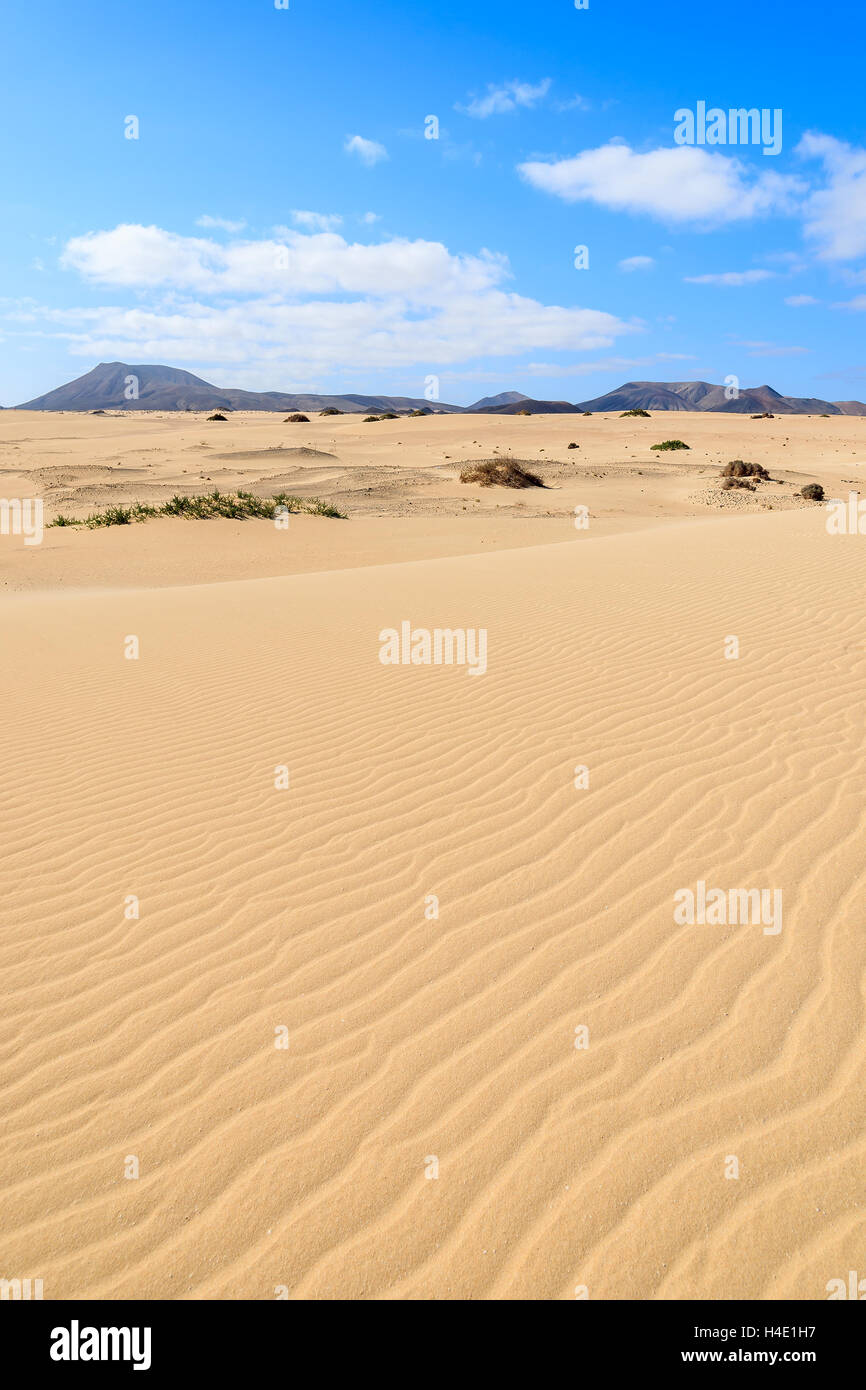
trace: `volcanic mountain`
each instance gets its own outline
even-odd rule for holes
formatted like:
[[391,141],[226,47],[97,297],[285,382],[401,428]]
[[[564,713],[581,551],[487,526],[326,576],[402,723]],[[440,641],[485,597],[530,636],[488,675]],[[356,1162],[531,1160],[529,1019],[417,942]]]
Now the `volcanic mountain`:
[[102,409],[127,410],[199,411],[216,409],[285,412],[323,409],[332,406],[351,414],[374,411],[423,409],[448,413],[461,411],[461,407],[415,398],[368,395],[326,395],[273,392],[255,392],[234,388],[219,388],[184,370],[160,365],[134,365],[115,362],[100,364],[82,377],[17,407],[24,410],[87,411]]

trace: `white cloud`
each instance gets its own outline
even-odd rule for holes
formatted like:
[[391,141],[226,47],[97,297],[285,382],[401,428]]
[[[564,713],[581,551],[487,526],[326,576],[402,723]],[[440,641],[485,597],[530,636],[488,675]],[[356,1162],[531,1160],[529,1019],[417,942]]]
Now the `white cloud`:
[[775,277],[776,273],[765,269],[753,269],[747,271],[715,273],[711,273],[698,276],[689,276],[683,277],[686,283],[699,284],[706,284],[727,287],[736,287],[754,284]]
[[611,143],[570,158],[550,162],[532,161],[518,166],[521,176],[533,186],[569,202],[588,201],[613,210],[644,213],[672,223],[699,222],[720,223],[793,208],[793,197],[805,187],[799,180],[770,172],[751,177],[738,159],[691,146],[664,148],[639,154],[623,143]]
[[577,93],[574,97],[561,102],[556,103],[556,109],[561,112],[573,110],[587,110],[591,109],[591,103]]
[[778,346],[772,343],[759,341],[742,341],[735,345],[749,350],[748,355],[752,357],[783,357],[804,355],[811,350],[800,346]]
[[196,219],[196,225],[208,229],[219,229],[231,233],[237,233],[243,230],[247,225],[244,220],[233,221],[205,214]]
[[820,258],[830,260],[850,260],[866,254],[866,150],[855,148],[830,136],[811,132],[802,137],[796,152],[805,158],[821,160],[827,180],[823,188],[812,193],[805,205],[805,236],[814,243]]
[[654,258],[646,255],[638,255],[618,261],[618,265],[619,269],[625,272],[631,272],[650,269],[654,267],[656,263]]
[[199,238],[183,237],[156,227],[125,224],[108,231],[92,233],[69,240],[60,259],[62,267],[79,271],[87,279],[100,284],[139,289],[173,289],[213,295],[247,293],[287,295],[349,293],[387,295],[420,293],[427,303],[459,293],[472,294],[494,286],[508,275],[506,259],[485,251],[477,256],[453,256],[442,243],[419,240],[395,239],[372,245],[349,242],[336,233],[307,234],[281,227],[275,239],[235,242],[227,245]]
[[373,246],[351,244],[335,233],[306,234],[286,229],[284,239],[226,244],[177,235],[157,227],[126,226],[71,239],[60,262],[89,281],[135,293],[136,304],[38,311],[35,316],[77,356],[222,366],[255,375],[273,387],[276,367],[280,379],[309,380],[334,372],[400,368],[418,364],[428,371],[480,357],[512,357],[539,350],[568,353],[603,350],[640,328],[601,310],[545,304],[504,289],[510,273],[506,258],[485,250],[476,255],[454,255],[441,243],[395,239]]
[[332,214],[323,214],[311,211],[293,210],[290,214],[295,225],[313,231],[332,231],[342,224],[343,219],[340,215]]
[[359,135],[347,137],[344,147],[345,152],[358,156],[364,164],[370,167],[381,161],[389,159],[388,151],[381,143],[367,139]]
[[790,307],[802,307],[820,304],[819,300],[807,294],[802,294],[786,297],[784,303]]
[[489,84],[485,96],[473,99],[467,106],[457,105],[456,109],[477,119],[485,119],[493,115],[511,112],[519,107],[531,108],[546,96],[552,86],[552,79],[546,78],[534,86],[515,80],[506,83],[498,87],[494,84]]
[[381,220],[381,215],[374,212],[369,211],[361,216],[360,221],[366,225],[372,225]]

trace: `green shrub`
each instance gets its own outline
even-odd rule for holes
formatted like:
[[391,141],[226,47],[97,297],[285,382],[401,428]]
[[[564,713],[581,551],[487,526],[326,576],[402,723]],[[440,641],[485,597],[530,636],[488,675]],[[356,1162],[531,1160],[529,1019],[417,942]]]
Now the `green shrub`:
[[651,418],[649,412],[641,408],[634,408],[621,413],[620,418],[638,417],[643,418]]
[[688,449],[691,447],[680,440],[667,440],[650,447],[655,451],[664,451]]

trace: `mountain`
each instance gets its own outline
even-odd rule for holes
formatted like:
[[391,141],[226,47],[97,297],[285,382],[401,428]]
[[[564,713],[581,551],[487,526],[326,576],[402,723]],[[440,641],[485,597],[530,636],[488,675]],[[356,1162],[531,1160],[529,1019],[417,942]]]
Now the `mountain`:
[[517,400],[505,405],[470,406],[466,408],[467,412],[472,412],[505,415],[514,415],[525,411],[534,414],[574,413],[579,408],[565,401],[546,401],[536,400],[520,395]]
[[507,391],[495,396],[485,397],[465,408],[466,413],[475,413],[501,406],[505,406],[529,399],[523,393],[515,391]]
[[769,412],[775,415],[790,414],[827,414],[866,415],[866,404],[855,402],[832,403],[818,398],[800,398],[784,396],[768,385],[740,390],[736,398],[727,400],[725,387],[704,382],[638,382],[627,382],[616,390],[576,406],[579,411],[612,412],[641,408],[647,410],[667,410],[759,414]]
[[[464,407],[424,399],[378,395],[327,395],[253,391],[216,387],[187,371],[160,365],[133,365],[103,362],[84,376],[15,408],[20,410],[85,411],[113,409],[178,411],[233,410],[286,412],[319,410],[334,407],[348,413],[423,410],[429,413],[548,414],[591,412],[620,412],[632,409],[655,411],[713,411],[748,414],[816,414],[866,416],[866,404],[856,401],[837,402],[784,396],[768,385],[741,390],[736,399],[727,400],[724,386],[703,382],[629,382],[600,397],[575,405],[562,401],[539,401],[509,390]],[[129,377],[137,378],[137,399],[125,399]]]
[[[285,412],[323,409],[331,405],[351,414],[374,411],[423,409],[446,413],[461,412],[461,407],[414,398],[365,395],[327,395],[254,392],[233,388],[218,388],[184,370],[158,365],[132,365],[116,362],[101,363],[86,375],[15,408],[25,410],[53,410],[86,411],[101,409],[130,410],[199,411],[217,409]],[[134,400],[125,398],[129,377],[136,378],[138,395]]]

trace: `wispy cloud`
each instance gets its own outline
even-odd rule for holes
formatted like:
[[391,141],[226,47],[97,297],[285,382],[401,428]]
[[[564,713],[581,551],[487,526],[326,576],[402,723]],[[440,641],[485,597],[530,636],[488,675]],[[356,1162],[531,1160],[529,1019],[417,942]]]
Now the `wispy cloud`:
[[499,85],[489,84],[485,95],[474,99],[464,106],[457,103],[456,109],[476,119],[486,119],[494,115],[503,114],[513,111],[519,107],[532,108],[548,94],[552,85],[551,78],[546,78],[535,85],[515,80]]
[[784,303],[790,307],[801,307],[818,305],[821,301],[807,294],[803,294],[786,297]]
[[754,284],[776,277],[776,272],[764,269],[752,269],[745,271],[734,271],[718,273],[710,273],[698,276],[688,276],[682,277],[686,283],[711,285],[723,287],[740,287]]
[[345,152],[357,156],[363,163],[369,167],[389,158],[388,152],[384,145],[376,141],[367,139],[359,135],[347,137],[344,147]]
[[342,224],[343,219],[340,215],[332,214],[323,214],[312,211],[292,210],[291,215],[293,223],[308,230],[324,232],[334,230]]
[[625,272],[633,272],[641,270],[648,270],[654,267],[656,263],[654,258],[646,255],[638,255],[623,259],[618,262],[618,268]]
[[196,219],[196,225],[208,229],[218,229],[234,234],[243,230],[248,225],[244,219],[236,221],[204,214]]

